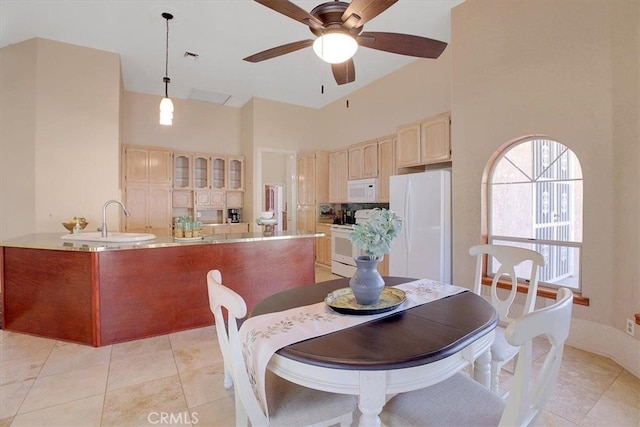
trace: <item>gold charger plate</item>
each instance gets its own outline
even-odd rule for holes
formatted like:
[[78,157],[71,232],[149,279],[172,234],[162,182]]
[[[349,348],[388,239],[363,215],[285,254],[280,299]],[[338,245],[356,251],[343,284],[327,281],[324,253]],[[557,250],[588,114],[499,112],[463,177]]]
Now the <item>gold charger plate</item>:
[[385,287],[382,292],[380,297],[377,303],[372,305],[362,305],[357,303],[351,288],[343,288],[329,293],[325,299],[325,303],[334,310],[343,314],[366,315],[382,313],[387,311],[391,311],[403,303],[406,299],[406,295],[404,291],[400,289],[392,287]]

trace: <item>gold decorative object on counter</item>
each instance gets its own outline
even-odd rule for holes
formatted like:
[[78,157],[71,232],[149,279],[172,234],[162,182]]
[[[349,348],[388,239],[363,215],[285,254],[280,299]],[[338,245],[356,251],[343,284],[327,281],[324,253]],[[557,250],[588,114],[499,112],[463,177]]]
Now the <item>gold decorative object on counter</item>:
[[73,233],[73,230],[77,222],[80,226],[84,230],[88,224],[88,223],[84,217],[75,217],[69,222],[63,222],[62,225],[71,233]]

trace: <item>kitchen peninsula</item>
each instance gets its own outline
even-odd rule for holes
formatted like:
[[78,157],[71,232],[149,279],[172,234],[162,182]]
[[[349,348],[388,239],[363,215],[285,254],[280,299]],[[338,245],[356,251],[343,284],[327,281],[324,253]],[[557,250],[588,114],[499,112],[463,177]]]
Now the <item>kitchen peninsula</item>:
[[100,346],[211,325],[213,318],[209,308],[206,275],[210,269],[220,269],[225,284],[245,298],[249,311],[258,302],[273,293],[315,282],[314,261],[315,233],[282,232],[273,234],[249,233],[206,236],[200,241],[176,242],[172,237],[159,237],[153,240],[135,243],[112,243],[62,240],[60,233],[30,234],[0,243],[0,280],[2,284],[2,327],[7,330],[96,346]]

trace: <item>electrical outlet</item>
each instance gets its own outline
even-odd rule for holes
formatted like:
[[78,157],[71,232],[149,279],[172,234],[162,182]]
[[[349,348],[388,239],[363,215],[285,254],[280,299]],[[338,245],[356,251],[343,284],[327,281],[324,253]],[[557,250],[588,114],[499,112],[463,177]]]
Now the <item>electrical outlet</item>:
[[634,336],[635,332],[635,324],[633,320],[631,319],[627,319],[626,327],[626,331],[629,335]]

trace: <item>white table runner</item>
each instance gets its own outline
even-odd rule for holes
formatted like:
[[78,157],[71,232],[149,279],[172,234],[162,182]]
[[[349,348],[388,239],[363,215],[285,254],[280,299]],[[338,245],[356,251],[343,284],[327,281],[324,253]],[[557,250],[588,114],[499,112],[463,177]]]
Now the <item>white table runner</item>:
[[442,298],[463,292],[469,289],[426,279],[422,279],[395,286],[406,292],[406,301],[400,306],[392,311],[371,315],[345,315],[335,312],[323,302],[282,311],[252,317],[244,321],[239,331],[244,359],[252,386],[265,412],[268,413],[265,391],[265,375],[266,367],[273,353],[288,345],[351,327],[383,317]]

